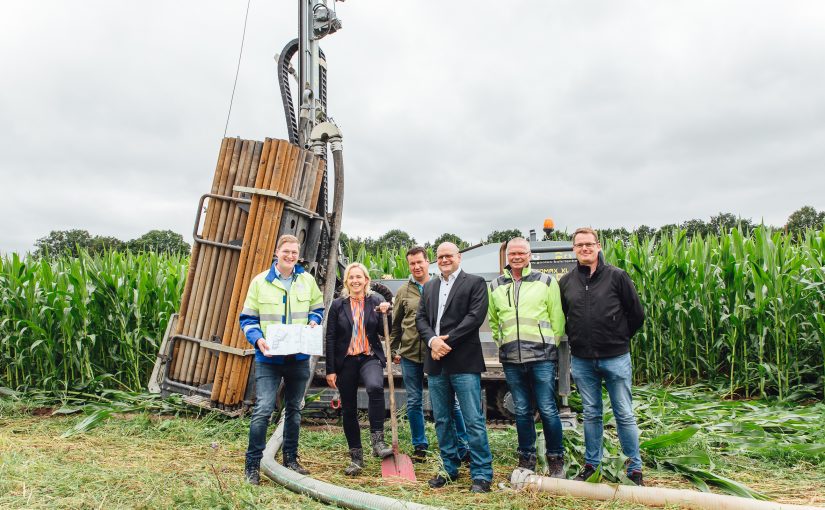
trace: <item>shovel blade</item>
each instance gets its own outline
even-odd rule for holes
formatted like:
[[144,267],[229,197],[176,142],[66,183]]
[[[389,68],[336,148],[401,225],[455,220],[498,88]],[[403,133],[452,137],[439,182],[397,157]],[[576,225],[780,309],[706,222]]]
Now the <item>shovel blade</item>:
[[398,478],[416,482],[416,476],[411,458],[405,454],[395,454],[382,459],[382,478]]

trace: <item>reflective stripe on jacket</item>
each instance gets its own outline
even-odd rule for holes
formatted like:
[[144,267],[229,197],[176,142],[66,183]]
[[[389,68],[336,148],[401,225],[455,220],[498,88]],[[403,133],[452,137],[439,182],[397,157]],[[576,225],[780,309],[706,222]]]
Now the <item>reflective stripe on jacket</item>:
[[489,293],[488,320],[494,339],[499,347],[499,360],[503,363],[521,363],[544,360],[558,360],[557,344],[564,333],[565,321],[561,300],[559,286],[555,278],[547,274],[535,271],[529,265],[522,270],[522,278],[517,290],[508,265],[503,274],[489,284]]
[[[257,341],[264,336],[267,326],[271,324],[308,324],[310,320],[320,324],[324,314],[323,296],[313,277],[299,265],[295,266],[289,291],[285,289],[280,279],[274,262],[270,269],[256,276],[250,284],[239,320],[240,325],[247,339],[256,349],[256,361],[268,363],[283,364],[285,356],[266,357],[258,350]],[[307,359],[309,355],[297,354],[294,359],[300,360]]]

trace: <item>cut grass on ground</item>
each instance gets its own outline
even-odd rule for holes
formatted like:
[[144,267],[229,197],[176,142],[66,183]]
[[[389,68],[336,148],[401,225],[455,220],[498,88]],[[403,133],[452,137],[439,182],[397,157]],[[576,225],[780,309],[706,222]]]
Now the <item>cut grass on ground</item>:
[[[213,414],[200,418],[158,416],[145,413],[117,415],[89,433],[60,438],[84,416],[53,416],[36,412],[24,403],[0,402],[0,508],[330,508],[311,499],[293,493],[266,479],[260,488],[246,485],[242,475],[248,420],[231,420]],[[347,447],[339,426],[304,427],[301,437],[301,459],[314,476],[335,484],[417,502],[453,508],[497,509],[502,508],[527,509],[546,507],[577,509],[633,509],[641,506],[614,502],[599,502],[503,489],[484,495],[470,495],[468,471],[462,469],[460,481],[436,492],[426,487],[426,480],[439,468],[436,457],[416,466],[418,483],[386,484],[381,478],[379,461],[369,457],[363,475],[350,479],[341,472],[347,461]],[[746,484],[778,501],[825,505],[825,477],[820,466],[796,461],[783,468],[774,461],[726,455],[714,458],[717,472]],[[509,429],[489,431],[495,458],[495,484],[507,481],[514,462],[515,431]],[[671,472],[647,469],[645,473],[647,485],[690,488],[686,480]],[[434,440],[432,425],[428,424],[428,435]]]

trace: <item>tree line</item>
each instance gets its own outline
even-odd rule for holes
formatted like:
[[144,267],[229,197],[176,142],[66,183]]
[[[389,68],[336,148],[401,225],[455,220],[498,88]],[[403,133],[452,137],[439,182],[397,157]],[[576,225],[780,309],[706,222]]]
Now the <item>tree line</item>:
[[35,245],[36,249],[35,256],[42,257],[70,255],[75,258],[81,250],[94,254],[112,251],[151,252],[183,255],[190,253],[190,246],[184,239],[182,235],[169,230],[152,230],[137,238],[126,241],[110,236],[92,236],[87,230],[78,229],[56,230],[36,241]]
[[[190,246],[181,235],[169,230],[153,230],[135,239],[125,241],[109,236],[93,236],[86,230],[75,229],[53,231],[47,236],[36,240],[36,256],[71,254],[76,257],[79,249],[84,249],[91,253],[100,253],[106,251],[122,251],[185,254],[190,253]],[[454,242],[461,250],[476,244],[500,243],[516,237],[527,237],[519,228],[494,230],[474,244],[453,233],[443,233],[430,242],[419,243],[412,235],[400,229],[392,229],[377,238],[352,236],[342,232],[341,243],[349,253],[358,253],[362,248],[369,253],[376,253],[385,250],[394,251],[420,244],[426,248],[434,248],[443,242]],[[628,241],[634,236],[640,239],[668,236],[676,230],[684,230],[688,238],[725,234],[735,227],[747,233],[759,225],[749,218],[743,218],[732,213],[721,212],[707,220],[691,219],[678,224],[669,224],[656,228],[644,225],[631,230],[623,227],[598,229],[601,238]],[[783,230],[797,240],[806,229],[822,229],[825,225],[825,210],[817,211],[813,206],[803,206],[791,214],[783,227],[770,227],[774,230]],[[555,231],[549,235],[543,234],[543,240],[570,240],[572,232]]]
[[[738,227],[747,234],[760,225],[749,218],[743,218],[732,213],[721,212],[710,217],[708,221],[693,219],[682,222],[664,225],[658,228],[642,225],[634,229],[620,228],[611,228],[597,229],[602,239],[619,239],[627,242],[634,236],[641,240],[653,237],[659,238],[670,235],[676,230],[684,230],[688,238],[726,235],[730,230]],[[408,233],[399,229],[393,229],[376,238],[350,236],[345,233],[341,233],[341,244],[350,248],[351,253],[357,253],[362,247],[366,252],[375,253],[384,250],[394,251],[420,244]],[[791,214],[783,227],[768,227],[775,231],[783,230],[797,240],[807,229],[822,229],[825,225],[825,210],[819,211],[810,206],[804,206]],[[424,248],[435,248],[444,241],[454,242],[461,250],[475,244],[502,243],[516,237],[526,237],[525,233],[516,228],[501,230],[495,230],[474,244],[453,233],[443,233],[431,242],[420,243]],[[541,233],[542,240],[570,240],[573,232],[555,231],[548,235]]]

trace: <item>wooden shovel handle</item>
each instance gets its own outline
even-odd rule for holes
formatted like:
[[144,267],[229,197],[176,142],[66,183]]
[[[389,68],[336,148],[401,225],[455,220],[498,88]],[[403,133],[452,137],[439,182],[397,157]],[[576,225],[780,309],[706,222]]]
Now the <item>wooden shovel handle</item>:
[[391,344],[387,313],[382,313],[386,354],[387,358],[387,375],[390,394],[390,414],[392,438],[392,447],[395,454],[398,454],[398,436],[394,388],[394,379],[392,370],[391,353]]

